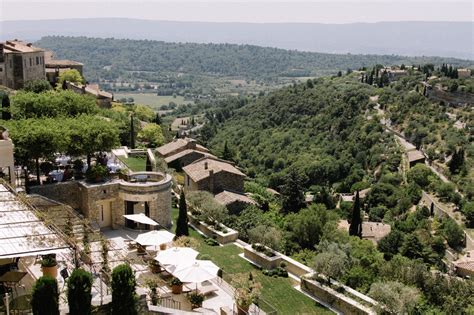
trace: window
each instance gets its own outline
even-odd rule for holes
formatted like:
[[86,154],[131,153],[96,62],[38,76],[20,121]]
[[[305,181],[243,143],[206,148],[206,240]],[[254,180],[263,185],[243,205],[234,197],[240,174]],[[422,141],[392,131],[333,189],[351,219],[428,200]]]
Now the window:
[[39,65],[39,58],[37,55],[36,60],[36,65]]
[[190,186],[190,178],[187,174],[186,176],[187,180],[187,186]]
[[10,58],[9,63],[9,67],[12,68],[12,61]]
[[24,67],[26,68],[27,67],[26,60],[25,58],[24,60]]
[[102,204],[101,207],[101,221],[104,221],[104,208]]
[[3,68],[0,68],[0,72],[3,72]]
[[30,68],[32,65],[32,58],[29,58]]

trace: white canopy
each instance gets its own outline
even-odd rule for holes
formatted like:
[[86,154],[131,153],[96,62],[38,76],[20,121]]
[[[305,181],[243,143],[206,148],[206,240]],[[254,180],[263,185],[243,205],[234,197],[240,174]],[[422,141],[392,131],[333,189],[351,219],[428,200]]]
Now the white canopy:
[[194,262],[199,253],[195,250],[191,248],[185,247],[174,247],[159,252],[155,258],[159,262],[164,265],[177,265],[182,264],[188,262]]
[[183,265],[178,265],[173,273],[172,271],[173,276],[179,279],[183,282],[200,283],[204,281],[210,280],[216,277],[219,269],[215,264],[208,260],[197,260],[192,263],[186,263]]
[[134,240],[138,243],[144,246],[157,246],[171,242],[174,238],[175,235],[165,230],[155,230],[148,232],[138,235],[138,237]]
[[134,214],[126,215],[122,215],[127,219],[140,223],[154,226],[159,225],[158,223],[142,213],[138,214]]

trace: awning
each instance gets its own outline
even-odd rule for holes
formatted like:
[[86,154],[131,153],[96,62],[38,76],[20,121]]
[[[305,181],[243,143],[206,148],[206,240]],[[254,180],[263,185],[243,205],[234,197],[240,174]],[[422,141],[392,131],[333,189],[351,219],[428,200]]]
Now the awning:
[[142,213],[139,214],[123,215],[124,218],[140,223],[155,226],[159,225],[158,223]]

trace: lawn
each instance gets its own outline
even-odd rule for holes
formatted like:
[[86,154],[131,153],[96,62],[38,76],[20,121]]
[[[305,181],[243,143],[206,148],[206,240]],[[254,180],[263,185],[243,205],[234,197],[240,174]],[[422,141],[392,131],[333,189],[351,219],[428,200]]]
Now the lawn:
[[[228,277],[237,273],[247,273],[252,272],[256,280],[262,284],[262,298],[276,308],[279,314],[334,314],[328,310],[293,288],[293,281],[289,278],[276,278],[264,276],[261,271],[239,256],[243,251],[242,249],[233,244],[229,244],[224,246],[210,246],[204,243],[204,239],[196,230],[190,229],[190,235],[198,240],[200,244],[198,248],[199,254],[209,256],[212,261],[221,268]],[[178,210],[173,208],[173,221],[176,221],[178,214]]]
[[135,172],[144,171],[146,170],[146,161],[145,157],[131,157],[127,158],[121,157],[120,160],[128,166],[131,170]]
[[133,97],[135,104],[141,104],[148,105],[157,111],[162,105],[169,105],[170,102],[174,102],[178,105],[184,104],[193,103],[193,101],[185,101],[184,96],[175,96],[177,97],[169,96],[159,96],[154,93],[118,93],[114,95],[114,99],[119,100],[122,98],[128,98]]

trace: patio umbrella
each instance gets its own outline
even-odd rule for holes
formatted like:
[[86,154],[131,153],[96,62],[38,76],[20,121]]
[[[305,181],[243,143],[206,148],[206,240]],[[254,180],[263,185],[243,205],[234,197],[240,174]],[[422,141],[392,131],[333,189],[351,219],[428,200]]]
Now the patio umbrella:
[[146,246],[157,246],[168,243],[172,241],[175,235],[165,230],[155,230],[141,234],[134,240],[141,245]]
[[196,258],[199,253],[195,250],[191,248],[185,247],[174,247],[159,252],[155,258],[159,262],[163,265],[177,265],[181,263],[188,262],[194,262]]
[[137,214],[123,215],[125,218],[139,223],[155,226],[160,224],[153,220],[144,214],[142,213]]
[[184,282],[200,283],[204,281],[210,280],[217,277],[217,273],[219,269],[215,264],[208,260],[196,260],[193,264],[186,263],[183,265],[178,265],[172,273],[173,276]]

